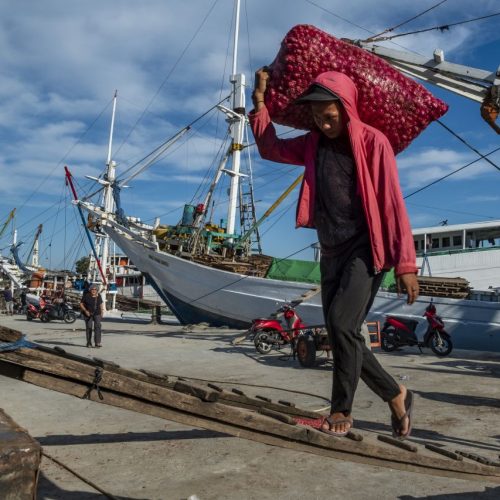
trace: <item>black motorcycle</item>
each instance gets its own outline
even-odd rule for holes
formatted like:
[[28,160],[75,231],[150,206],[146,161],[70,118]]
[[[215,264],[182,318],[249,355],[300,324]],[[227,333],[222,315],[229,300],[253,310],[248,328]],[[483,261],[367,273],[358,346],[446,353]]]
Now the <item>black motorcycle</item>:
[[70,303],[63,302],[59,304],[46,304],[43,308],[40,313],[40,320],[43,322],[48,322],[52,320],[62,320],[68,324],[73,323],[76,321],[77,316]]

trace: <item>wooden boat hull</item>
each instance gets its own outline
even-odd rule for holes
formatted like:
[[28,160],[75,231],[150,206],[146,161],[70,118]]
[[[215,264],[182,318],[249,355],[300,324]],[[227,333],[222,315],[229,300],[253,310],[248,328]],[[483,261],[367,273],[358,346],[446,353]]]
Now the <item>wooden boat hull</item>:
[[[156,250],[154,244],[138,238],[130,231],[114,223],[105,229],[116,243],[131,259],[142,272],[148,275],[156,290],[183,325],[205,322],[215,326],[227,326],[231,328],[247,328],[255,318],[267,317],[278,309],[281,304],[298,299],[305,293],[311,290],[311,283],[284,281],[244,275],[209,267]],[[500,303],[434,297],[433,301],[445,323],[447,331],[451,334],[455,348],[491,351],[500,351]],[[369,321],[384,321],[386,315],[397,315],[424,321],[422,315],[429,301],[430,297],[420,297],[414,305],[408,307],[403,296],[387,292],[378,292],[368,317]],[[298,311],[306,324],[315,325],[324,323],[320,293],[298,306]]]

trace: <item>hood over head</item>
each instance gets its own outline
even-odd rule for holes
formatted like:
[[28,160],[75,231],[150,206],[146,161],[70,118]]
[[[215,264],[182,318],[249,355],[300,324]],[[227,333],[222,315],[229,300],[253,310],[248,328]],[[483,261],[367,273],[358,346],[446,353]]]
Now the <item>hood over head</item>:
[[330,71],[319,74],[311,83],[309,89],[315,85],[318,85],[327,89],[340,99],[350,119],[360,120],[357,108],[358,92],[356,87],[351,78],[344,74],[336,71]]

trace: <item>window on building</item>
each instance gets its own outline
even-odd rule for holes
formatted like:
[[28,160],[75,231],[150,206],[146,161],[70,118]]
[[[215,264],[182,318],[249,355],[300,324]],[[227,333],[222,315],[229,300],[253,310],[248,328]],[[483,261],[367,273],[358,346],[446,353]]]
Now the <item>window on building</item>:
[[414,240],[414,243],[415,251],[418,251],[418,246],[419,248],[418,241],[416,240]]
[[442,246],[443,248],[450,247],[450,237],[443,237],[442,240]]
[[439,242],[439,238],[433,238],[432,241],[432,249],[438,248],[440,247]]
[[460,235],[456,235],[458,236],[453,236],[453,246],[462,246],[462,236]]

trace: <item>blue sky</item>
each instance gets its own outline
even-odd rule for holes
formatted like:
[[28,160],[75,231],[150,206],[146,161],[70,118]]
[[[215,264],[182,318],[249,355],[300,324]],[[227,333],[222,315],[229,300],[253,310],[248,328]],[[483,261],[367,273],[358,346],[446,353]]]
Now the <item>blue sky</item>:
[[[38,223],[45,225],[41,240],[41,265],[71,268],[76,259],[90,250],[84,243],[79,223],[64,180],[63,167],[66,163],[76,178],[79,194],[90,193],[95,188],[83,175],[100,175],[105,165],[113,92],[118,89],[118,104],[113,153],[120,175],[142,157],[207,110],[229,93],[228,77],[231,66],[233,0],[153,0],[138,2],[112,0],[76,2],[26,0],[0,3],[0,45],[3,63],[0,78],[0,227],[12,208],[17,207],[15,225],[24,244],[21,256],[29,250]],[[337,0],[274,0],[242,0],[239,70],[246,74],[250,93],[254,70],[272,61],[286,32],[296,24],[311,24],[338,37],[362,39],[391,27],[438,3],[438,1],[360,0],[349,3]],[[126,212],[148,221],[161,214],[163,223],[178,222],[183,204],[190,201],[215,158],[225,131],[224,116],[213,113],[197,123],[189,137],[181,140],[165,157],[123,191],[122,202]],[[447,218],[449,224],[498,218],[500,171],[481,160],[458,174],[406,200],[413,227],[434,225]],[[399,38],[399,46],[430,57],[435,47],[443,48],[448,61],[492,71],[500,65],[500,16],[487,20],[458,26],[443,32],[436,31]],[[475,154],[437,124],[432,124],[398,158],[402,188],[405,195],[477,158]],[[499,137],[480,118],[478,104],[431,86],[427,87],[451,106],[442,121],[484,154],[499,146]],[[294,230],[295,191],[273,218],[262,226],[264,252],[281,257],[289,256],[316,240],[313,230]],[[450,0],[396,31],[400,33],[464,20],[500,11],[497,0]],[[300,172],[296,168],[263,162],[254,150],[251,154],[258,212],[262,213]],[[9,246],[12,224],[0,241],[0,249]],[[214,217],[225,217],[220,197]],[[299,258],[313,258],[311,249],[295,255]],[[489,158],[500,166],[500,153]]]

